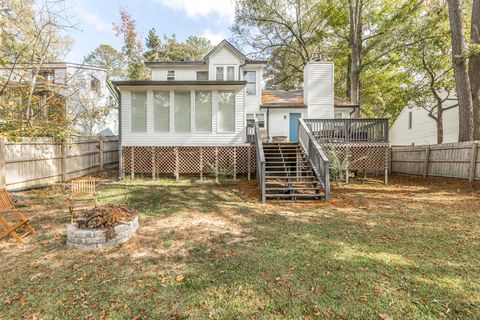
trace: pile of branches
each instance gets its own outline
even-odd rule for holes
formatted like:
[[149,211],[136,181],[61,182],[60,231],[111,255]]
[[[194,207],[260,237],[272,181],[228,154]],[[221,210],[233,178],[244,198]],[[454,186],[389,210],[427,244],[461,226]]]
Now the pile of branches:
[[85,229],[103,229],[107,240],[113,239],[116,235],[114,227],[121,224],[132,221],[136,216],[134,212],[123,206],[107,204],[108,205],[101,206],[83,211],[85,218],[78,220],[78,228]]

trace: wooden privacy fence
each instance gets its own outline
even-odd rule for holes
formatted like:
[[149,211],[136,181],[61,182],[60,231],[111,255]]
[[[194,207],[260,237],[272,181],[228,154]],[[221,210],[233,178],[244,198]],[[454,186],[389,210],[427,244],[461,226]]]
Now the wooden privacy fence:
[[425,177],[431,176],[461,178],[471,181],[480,179],[480,169],[479,148],[480,144],[478,141],[468,142],[415,146],[391,146],[391,173],[402,174],[421,175]]
[[118,164],[118,137],[103,138],[93,137],[76,137],[63,142],[52,138],[26,138],[19,142],[4,142],[0,140],[0,187],[5,186],[9,190],[16,190],[70,180],[103,169],[105,165]]

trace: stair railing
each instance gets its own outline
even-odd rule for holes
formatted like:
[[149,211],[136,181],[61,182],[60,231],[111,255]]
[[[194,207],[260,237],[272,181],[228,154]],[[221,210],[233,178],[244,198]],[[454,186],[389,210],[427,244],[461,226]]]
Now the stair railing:
[[265,182],[266,168],[266,164],[262,141],[258,122],[255,120],[254,140],[256,149],[256,160],[257,168],[256,166],[257,180],[258,186],[261,192],[262,203],[266,203]]
[[299,119],[299,129],[298,131],[300,144],[307,154],[310,164],[312,167],[315,174],[323,186],[325,194],[325,200],[328,200],[330,196],[330,179],[329,168],[330,162],[326,155],[324,151],[303,119]]

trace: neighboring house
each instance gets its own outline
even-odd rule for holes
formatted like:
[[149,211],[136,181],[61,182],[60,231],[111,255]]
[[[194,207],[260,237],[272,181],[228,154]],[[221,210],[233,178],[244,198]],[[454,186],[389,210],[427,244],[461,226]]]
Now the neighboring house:
[[[388,123],[386,119],[348,119],[358,112],[358,106],[334,97],[334,65],[330,62],[311,61],[304,68],[304,89],[299,91],[279,91],[263,90],[261,85],[263,69],[266,65],[265,61],[250,60],[225,39],[200,61],[179,61],[149,62],[145,64],[151,71],[151,80],[139,81],[113,81],[114,85],[120,96],[120,170],[122,177],[125,173],[150,175],[173,174],[178,178],[180,174],[199,174],[201,179],[205,174],[232,176],[257,173],[257,180],[262,181],[276,178],[291,180],[286,186],[281,182],[278,188],[265,186],[280,183],[273,181],[265,182],[262,188],[262,199],[271,198],[297,199],[301,197],[328,198],[328,166],[323,152],[318,151],[318,144],[312,144],[312,139],[317,139],[321,143],[337,143],[340,149],[346,147],[351,151],[353,159],[352,169],[386,169]],[[275,137],[282,137],[291,143],[267,143]],[[309,145],[313,149],[310,159],[301,155]],[[265,152],[266,162],[262,164],[258,155]],[[265,178],[265,173],[278,175]],[[299,144],[299,129],[303,143]],[[326,190],[323,196],[318,188]],[[305,182],[300,179],[314,179]],[[308,174],[313,169],[316,174]]]
[[[0,69],[0,76],[4,82],[8,79],[10,90],[15,91],[15,85],[22,86],[33,84],[35,93],[41,100],[43,96],[51,96],[52,93],[56,95],[64,107],[64,115],[74,123],[74,129],[80,134],[97,134],[103,132],[118,134],[118,98],[116,92],[106,80],[106,69],[88,65],[63,62],[55,63],[45,63],[40,66],[27,66],[19,64],[13,67],[7,67]],[[42,110],[47,121],[51,111],[47,106]]]
[[[394,122],[390,129],[390,143],[393,145],[414,145],[437,144],[437,124],[435,120],[428,116],[428,111],[430,107],[425,108],[417,106],[406,106],[400,113]],[[452,98],[445,101],[444,106],[446,108],[452,106],[454,107],[443,112],[443,143],[458,142],[459,126],[458,110],[456,97],[454,95]]]

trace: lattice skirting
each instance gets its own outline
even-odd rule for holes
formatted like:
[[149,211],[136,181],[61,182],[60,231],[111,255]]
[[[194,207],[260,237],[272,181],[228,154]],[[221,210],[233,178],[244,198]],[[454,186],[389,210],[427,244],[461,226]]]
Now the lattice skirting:
[[200,179],[208,175],[217,179],[221,177],[236,179],[238,175],[244,175],[249,178],[255,174],[256,163],[255,146],[226,146],[224,147],[122,147],[123,174],[130,174],[133,179],[136,174],[146,174],[154,177],[166,175],[170,175],[178,179],[182,175],[199,175]]
[[344,164],[345,158],[348,154],[349,168],[351,170],[387,170],[389,163],[389,145],[386,143],[350,143],[320,144],[325,151],[331,163],[337,161]]

